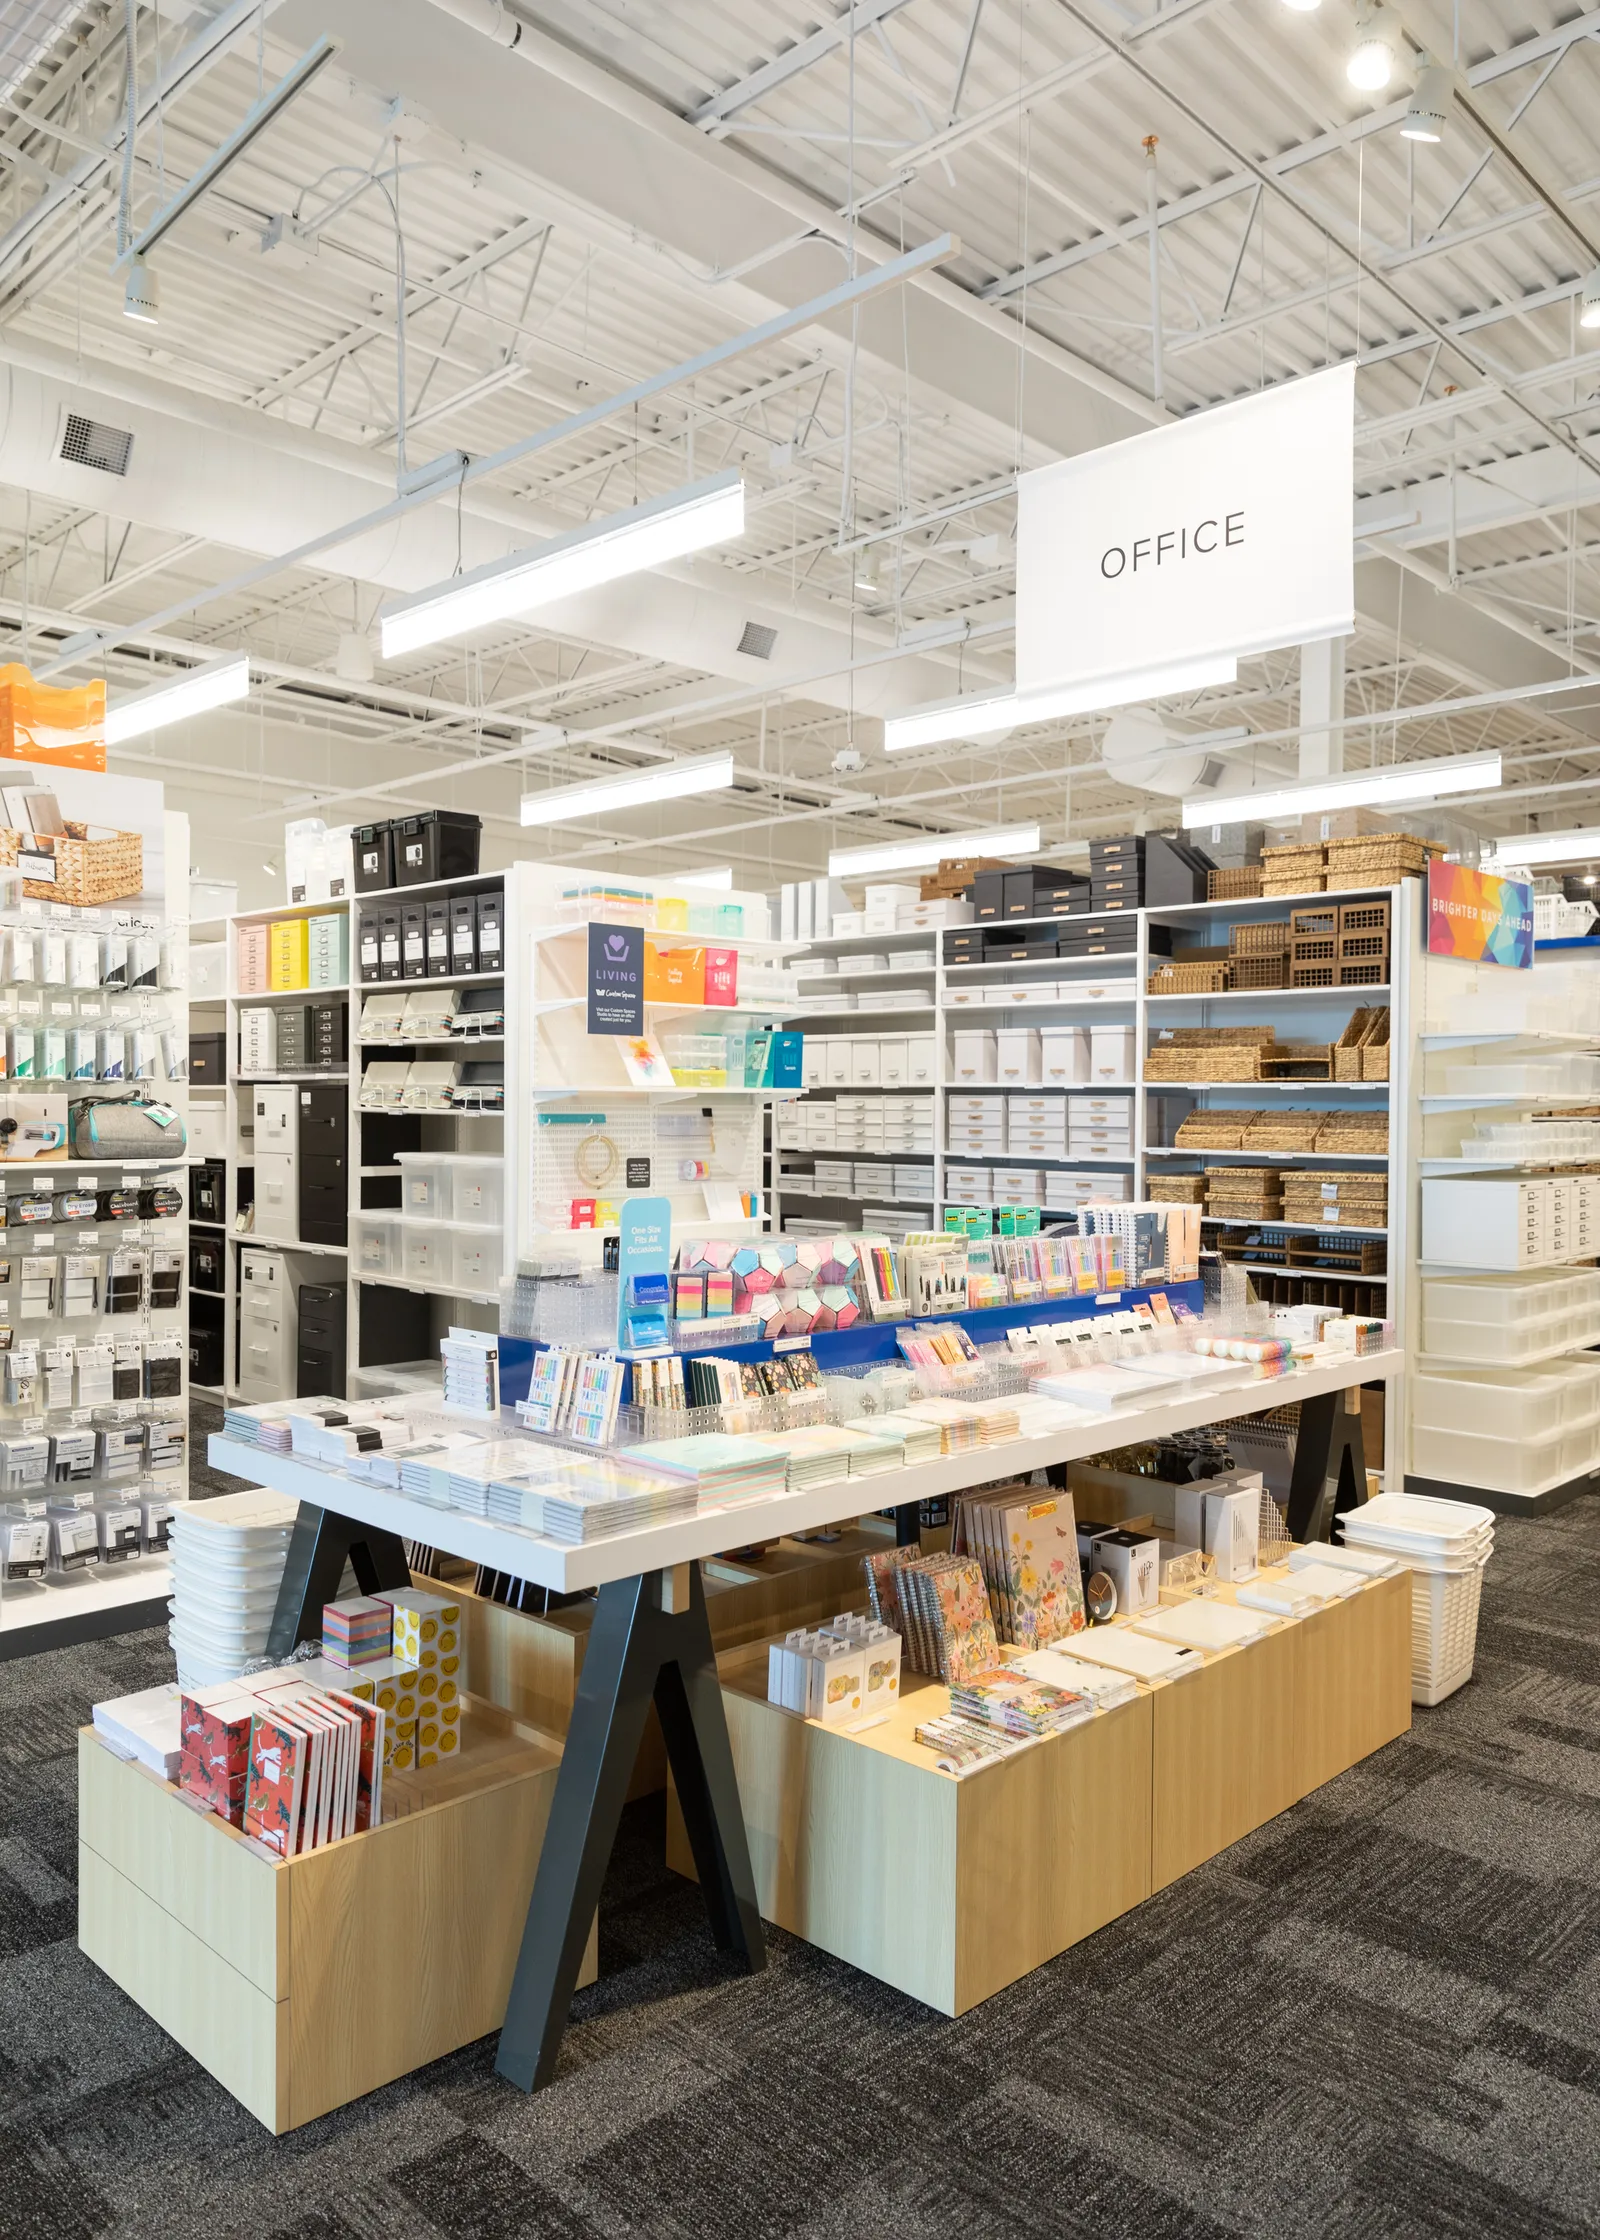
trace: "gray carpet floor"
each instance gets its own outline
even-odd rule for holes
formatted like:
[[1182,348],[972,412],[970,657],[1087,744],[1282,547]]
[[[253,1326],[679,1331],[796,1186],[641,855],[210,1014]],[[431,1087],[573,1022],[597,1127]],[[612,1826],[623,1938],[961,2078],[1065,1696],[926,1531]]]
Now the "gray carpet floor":
[[1550,1520],[1503,1522],[1486,1592],[1476,1680],[1397,1743],[1134,1913],[959,2021],[945,2019],[781,1934],[762,1977],[734,1975],[712,1952],[697,1893],[663,1867],[660,1802],[631,1807],[602,1903],[601,1981],[578,1998],[557,2084],[530,2101],[496,2079],[488,2040],[277,2142],[76,1951],[74,1733],[95,1700],[171,1676],[160,1634],[131,1635],[0,1667],[0,2236],[7,2240],[251,2234],[253,2240],[483,2240],[648,2235],[654,2240],[1011,2240],[1023,2233],[1159,2240],[1218,2235],[1571,2240],[1600,2228],[1600,1500],[1588,1498]]

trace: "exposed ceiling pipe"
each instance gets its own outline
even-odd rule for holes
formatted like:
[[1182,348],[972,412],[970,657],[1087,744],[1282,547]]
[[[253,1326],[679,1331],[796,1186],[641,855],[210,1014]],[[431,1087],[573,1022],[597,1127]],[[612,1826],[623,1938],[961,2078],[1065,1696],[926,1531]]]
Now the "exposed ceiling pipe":
[[508,14],[502,0],[435,0],[444,11],[501,46],[511,49],[517,48],[522,36],[523,25]]

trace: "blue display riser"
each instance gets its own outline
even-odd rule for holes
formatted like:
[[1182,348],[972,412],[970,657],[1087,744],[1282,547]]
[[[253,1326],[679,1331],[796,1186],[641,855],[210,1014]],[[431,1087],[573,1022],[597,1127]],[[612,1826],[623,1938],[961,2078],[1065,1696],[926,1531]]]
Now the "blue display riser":
[[[1126,1289],[1120,1292],[974,1310],[953,1317],[907,1318],[959,1322],[977,1344],[996,1342],[1012,1327],[1079,1319],[1112,1309],[1147,1303],[1158,1289],[1173,1303],[1186,1305],[1197,1316],[1203,1311],[1202,1281]],[[827,1371],[900,1360],[894,1333],[902,1324],[865,1322],[845,1331],[819,1331],[811,1335],[810,1346],[820,1370]],[[499,1345],[501,1404],[509,1405],[526,1396],[539,1341],[501,1335]],[[742,1361],[763,1361],[788,1348],[766,1340],[721,1346],[708,1339],[684,1350]]]

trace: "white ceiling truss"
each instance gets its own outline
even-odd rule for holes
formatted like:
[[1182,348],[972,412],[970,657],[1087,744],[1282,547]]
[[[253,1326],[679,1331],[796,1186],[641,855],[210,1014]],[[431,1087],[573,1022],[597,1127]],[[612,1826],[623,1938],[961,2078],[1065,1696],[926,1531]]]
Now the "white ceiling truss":
[[[1172,821],[1172,796],[1130,786],[1102,758],[1103,717],[884,759],[886,710],[1010,681],[1017,471],[1334,362],[1358,361],[1358,627],[1345,657],[1345,764],[1500,748],[1508,784],[1469,807],[1484,832],[1592,822],[1600,769],[1600,335],[1578,325],[1579,292],[1600,257],[1600,8],[1484,0],[1401,5],[1410,50],[1454,65],[1457,99],[1440,146],[1399,137],[1411,74],[1377,97],[1347,85],[1353,0],[1298,14],[1271,0],[314,0],[170,0],[137,7],[130,224],[144,228],[325,33],[343,49],[227,166],[153,251],[160,324],[126,320],[114,257],[128,97],[125,0],[0,0],[0,633],[38,669],[81,676],[98,659],[117,694],[221,645],[250,647],[251,701],[127,749],[117,764],[159,771],[195,816],[200,859],[253,877],[287,813],[355,817],[433,801],[478,809],[495,852],[738,863],[760,878],[816,869],[830,844],[1038,818],[1048,844]],[[736,463],[747,481],[748,531],[738,545],[362,674],[387,598]],[[1299,655],[1289,648],[1166,710],[1176,742],[1213,734],[1229,772],[1276,779],[1297,767]],[[549,835],[519,830],[518,795],[604,769],[729,747],[735,790]],[[65,409],[133,433],[125,478],[59,459]],[[423,502],[397,502],[397,474],[460,453],[470,463]],[[838,289],[951,235],[908,280],[841,302]],[[769,659],[738,650],[747,622],[773,634]]]

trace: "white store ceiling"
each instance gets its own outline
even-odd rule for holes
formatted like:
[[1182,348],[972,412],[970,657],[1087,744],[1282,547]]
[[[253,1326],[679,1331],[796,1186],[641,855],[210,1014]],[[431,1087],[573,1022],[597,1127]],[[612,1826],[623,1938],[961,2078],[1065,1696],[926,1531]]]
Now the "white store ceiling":
[[[1500,747],[1508,785],[1469,809],[1485,833],[1593,823],[1600,759],[1600,332],[1578,325],[1579,291],[1600,257],[1600,11],[1484,0],[1400,9],[1413,49],[1457,62],[1464,92],[1437,147],[1399,137],[1412,69],[1375,96],[1348,86],[1352,0],[1301,13],[1259,0],[865,0],[294,0],[138,6],[134,236],[322,33],[343,50],[152,251],[160,323],[130,322],[114,263],[127,89],[126,5],[1,4],[0,243],[0,631],[39,669],[91,628],[115,697],[189,652],[247,645],[258,680],[250,702],[137,742],[113,766],[161,775],[194,820],[196,862],[267,899],[285,815],[350,819],[432,802],[482,813],[490,863],[524,852],[631,868],[732,863],[755,884],[821,869],[828,848],[1037,818],[1047,844],[1171,821],[1174,803],[1105,767],[1102,716],[884,759],[884,712],[1010,681],[1016,471],[1357,355],[1359,627],[1346,652],[1347,718],[1595,673],[1595,687],[1348,731],[1346,766]],[[750,526],[738,544],[360,674],[385,599],[733,463],[745,472]],[[1239,684],[1165,707],[1174,736],[1224,732],[1225,785],[1295,770],[1299,654],[1242,663]],[[582,825],[520,829],[521,793],[718,746],[736,754],[736,790]],[[401,258],[406,463],[554,439],[358,539],[266,566],[386,504],[396,491]],[[750,348],[745,331],[947,231],[961,246],[939,269]],[[59,458],[67,410],[134,434],[125,477]],[[598,418],[592,408],[703,353],[712,366]],[[1152,159],[1159,226],[1159,395],[1148,217]],[[749,622],[776,634],[767,659],[737,650]],[[275,217],[296,237],[264,253]]]

